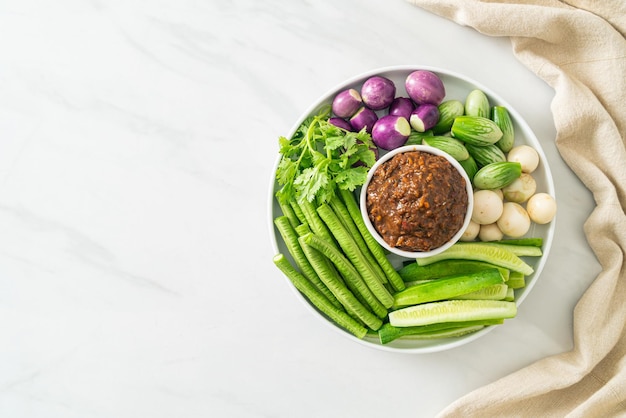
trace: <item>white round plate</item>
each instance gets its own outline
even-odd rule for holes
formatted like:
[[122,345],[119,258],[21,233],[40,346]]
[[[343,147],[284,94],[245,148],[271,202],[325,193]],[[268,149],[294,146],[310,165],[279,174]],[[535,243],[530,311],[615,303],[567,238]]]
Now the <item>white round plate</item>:
[[[433,67],[414,65],[405,65],[375,69],[346,80],[324,94],[303,113],[285,136],[290,138],[307,116],[318,113],[322,106],[330,104],[337,93],[348,88],[360,89],[361,84],[369,77],[379,75],[391,79],[396,85],[396,96],[407,96],[404,86],[406,76],[417,69],[433,71],[442,79],[446,90],[445,100],[455,99],[464,102],[467,95],[472,89],[480,89],[488,96],[491,105],[501,105],[506,107],[512,119],[515,132],[515,145],[530,144],[540,155],[540,163],[533,175],[537,184],[537,192],[545,192],[556,198],[552,176],[546,157],[538,140],[528,124],[515,109],[489,88],[461,74],[443,69]],[[366,337],[359,339],[331,322],[303,297],[285,277],[297,296],[313,314],[333,329],[359,344],[386,351],[412,353],[424,353],[441,351],[466,344],[479,338],[496,328],[496,326],[487,327],[474,333],[459,337],[444,339],[401,339],[382,345],[377,338]],[[545,225],[532,224],[526,236],[531,237],[539,237],[543,239],[543,255],[539,257],[524,257],[525,261],[533,267],[534,273],[526,278],[526,287],[514,291],[518,308],[533,288],[540,275],[549,254],[555,229],[555,220]],[[273,223],[274,218],[282,214],[274,196],[278,188],[274,174],[280,158],[278,154],[270,183],[268,201],[268,217],[271,244],[275,253],[281,252],[291,260],[281,236],[276,230]],[[403,262],[411,260],[391,255],[390,260],[399,269]],[[498,327],[505,326],[510,319]]]

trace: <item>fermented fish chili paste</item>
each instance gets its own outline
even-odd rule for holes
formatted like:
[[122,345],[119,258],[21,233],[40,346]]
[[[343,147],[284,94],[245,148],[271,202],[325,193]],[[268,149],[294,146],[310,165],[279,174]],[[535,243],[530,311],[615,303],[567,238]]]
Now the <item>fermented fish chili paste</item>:
[[376,169],[367,188],[367,208],[369,217],[373,225],[389,246],[412,252],[423,252],[435,249],[445,244],[461,229],[467,209],[468,199],[465,180],[450,162],[443,157],[420,151],[410,151],[395,155]]

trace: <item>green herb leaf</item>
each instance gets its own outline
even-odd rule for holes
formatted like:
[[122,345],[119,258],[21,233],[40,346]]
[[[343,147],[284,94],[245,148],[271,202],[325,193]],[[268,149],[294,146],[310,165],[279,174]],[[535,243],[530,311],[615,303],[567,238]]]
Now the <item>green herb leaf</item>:
[[318,191],[327,186],[329,182],[329,176],[325,169],[324,165],[318,165],[313,167],[307,168],[295,179],[294,184],[299,193],[298,200],[305,199],[311,202],[314,200]]
[[279,137],[279,148],[281,156],[276,173],[277,182],[281,187],[275,196],[284,204],[294,198],[298,201],[306,200],[310,202],[316,200],[318,204],[326,203],[334,196],[337,187],[351,191],[365,182],[368,169],[375,163],[375,155],[372,150],[373,144],[371,137],[365,130],[358,132],[348,132],[329,123],[330,105],[321,109],[317,115],[306,118],[290,139],[283,137]]
[[343,171],[339,173],[335,176],[335,181],[338,187],[345,190],[354,191],[358,187],[364,184],[368,173],[368,168],[362,166],[354,167]]

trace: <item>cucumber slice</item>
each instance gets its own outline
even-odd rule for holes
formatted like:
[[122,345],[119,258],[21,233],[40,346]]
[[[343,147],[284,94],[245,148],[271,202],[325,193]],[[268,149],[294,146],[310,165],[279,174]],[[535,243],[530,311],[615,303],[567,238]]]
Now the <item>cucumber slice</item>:
[[470,293],[464,294],[451,299],[478,300],[504,300],[507,296],[508,291],[509,287],[505,284],[495,284],[478,290]]
[[496,268],[473,273],[457,275],[416,285],[399,292],[394,295],[394,307],[396,308],[429,302],[448,299],[467,294],[477,291],[495,284],[503,284],[503,277]]
[[429,333],[408,335],[403,338],[417,340],[433,339],[454,338],[459,337],[476,332],[486,327],[486,325],[475,325],[473,326],[461,327],[446,329],[440,331]]
[[490,241],[493,242],[510,245],[520,245],[533,246],[542,247],[543,243],[543,239],[540,237],[526,237],[528,238],[510,239],[505,239],[498,241]]
[[525,282],[525,277],[523,274],[516,272],[512,272],[510,275],[509,281],[507,281],[507,284],[509,288],[514,289],[519,289],[525,287],[526,283]]
[[384,324],[378,331],[378,336],[381,344],[385,344],[399,338],[425,339],[426,338],[443,338],[448,336],[447,333],[477,326],[482,327],[490,325],[498,325],[503,323],[503,320],[482,320],[478,321],[472,321],[432,324],[423,326],[407,327],[395,327],[388,323]]
[[445,322],[456,322],[495,319],[504,319],[516,317],[517,311],[517,307],[515,302],[484,300],[445,300],[447,301],[434,302],[406,307],[389,313],[389,323],[394,326],[399,327],[417,326]]
[[542,255],[543,253],[541,248],[536,246],[526,245],[521,245],[507,244],[500,242],[492,242],[486,242],[485,244],[496,247],[502,248],[510,251],[514,254],[520,257],[523,256],[538,257]]
[[484,262],[472,260],[461,260],[449,259],[422,266],[418,265],[415,261],[402,267],[398,272],[401,278],[407,283],[423,280],[437,279],[452,275],[473,273],[493,268],[498,268],[504,279],[504,282],[508,280],[510,271],[508,269]]
[[466,243],[456,243],[448,249],[436,255],[428,257],[416,259],[417,265],[428,265],[442,260],[453,259],[458,259],[482,261],[506,268],[510,270],[519,272],[525,275],[529,275],[535,272],[533,268],[512,252],[506,249],[478,242],[470,242]]

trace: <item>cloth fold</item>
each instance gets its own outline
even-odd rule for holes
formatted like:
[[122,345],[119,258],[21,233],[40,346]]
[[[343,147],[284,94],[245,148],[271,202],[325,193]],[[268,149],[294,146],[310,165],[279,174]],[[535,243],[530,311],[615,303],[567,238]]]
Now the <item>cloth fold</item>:
[[465,395],[440,412],[439,417],[626,417],[626,214],[626,138],[626,3],[622,0],[574,0],[570,1],[544,0],[407,0],[412,4],[490,36],[509,37],[516,57],[554,89],[555,94],[551,107],[556,129],[556,146],[565,162],[593,194],[596,206],[584,225],[586,237],[603,269],[585,292],[574,309],[574,347],[571,351],[544,358],[524,368]]

